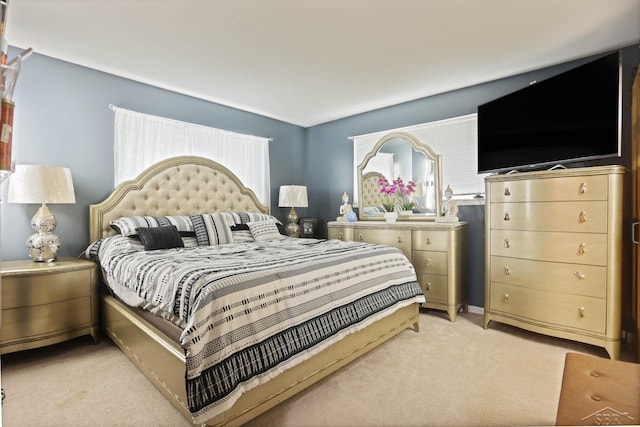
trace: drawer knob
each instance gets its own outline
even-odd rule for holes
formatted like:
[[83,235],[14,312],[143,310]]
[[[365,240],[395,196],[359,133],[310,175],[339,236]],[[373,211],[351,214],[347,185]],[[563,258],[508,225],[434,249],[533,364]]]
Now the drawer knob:
[[338,237],[339,240],[343,240],[343,236],[342,232],[339,232]]
[[585,211],[581,211],[579,214],[579,222],[583,223],[587,221],[586,214],[586,212]]
[[509,295],[510,294],[506,293],[504,295],[504,301],[505,303],[509,303]]
[[586,243],[580,243],[579,248],[578,250],[579,254],[585,254],[586,252]]
[[580,317],[584,317],[585,307],[583,306],[579,308],[578,312]]
[[432,290],[430,289],[431,287],[431,283],[429,282],[428,282],[427,281],[426,286],[427,291],[428,291]]
[[402,238],[400,235],[397,240],[398,245],[399,244],[402,244],[403,242]]
[[429,258],[426,258],[424,264],[426,268],[429,268],[431,266],[432,262],[433,261]]
[[362,234],[359,234],[359,241],[363,241],[363,237]]
[[504,195],[506,196],[510,196],[511,195],[509,187],[505,187],[504,191]]
[[581,184],[580,182],[580,188],[579,190],[580,194],[583,194],[587,192],[587,187],[586,183],[582,182]]
[[506,248],[510,248],[510,246],[509,239],[504,239],[504,247]]
[[427,237],[426,242],[426,244],[430,245],[432,242],[430,237]]
[[507,276],[511,275],[511,272],[509,266],[505,266],[504,269],[504,275],[508,275]]
[[510,214],[509,212],[505,212],[504,219],[504,221],[510,221]]
[[575,271],[574,274],[577,278],[581,280],[585,278],[585,274],[584,274],[579,271]]

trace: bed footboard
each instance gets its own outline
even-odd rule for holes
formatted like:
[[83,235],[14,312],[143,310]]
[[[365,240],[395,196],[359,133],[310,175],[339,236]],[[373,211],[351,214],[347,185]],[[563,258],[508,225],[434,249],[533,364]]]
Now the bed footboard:
[[[259,387],[251,390],[241,397],[235,406],[225,413],[205,423],[206,426],[239,425],[245,423],[327,376],[408,328],[418,329],[419,304],[412,304],[401,309],[340,341],[308,360],[298,365]],[[192,420],[186,402],[185,379],[185,358],[181,347],[164,336],[159,330],[140,318],[131,310],[110,296],[104,296],[103,301],[103,327],[106,333],[114,342],[133,362],[141,371],[188,420]]]

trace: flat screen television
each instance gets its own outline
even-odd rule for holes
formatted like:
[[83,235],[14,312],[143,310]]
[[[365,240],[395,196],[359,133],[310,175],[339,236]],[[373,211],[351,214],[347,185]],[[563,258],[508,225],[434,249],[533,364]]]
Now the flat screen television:
[[521,171],[548,168],[558,165],[570,167],[578,162],[610,157],[620,156],[621,108],[621,63],[620,52],[615,52],[552,77],[535,83],[507,95],[478,106],[478,173],[500,173],[514,170]]

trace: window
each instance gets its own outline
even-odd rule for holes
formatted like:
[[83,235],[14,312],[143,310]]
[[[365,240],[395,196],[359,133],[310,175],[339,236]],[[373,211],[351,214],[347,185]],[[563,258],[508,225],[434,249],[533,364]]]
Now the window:
[[116,186],[124,181],[133,179],[146,168],[166,158],[184,155],[193,155],[208,158],[222,164],[235,174],[246,186],[252,189],[260,201],[268,207],[270,203],[270,178],[268,138],[247,135],[136,112],[120,108],[115,108],[114,182]]

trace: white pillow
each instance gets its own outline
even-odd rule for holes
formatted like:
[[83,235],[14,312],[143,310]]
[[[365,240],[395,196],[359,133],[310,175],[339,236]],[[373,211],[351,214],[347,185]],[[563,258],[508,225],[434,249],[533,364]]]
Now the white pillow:
[[281,239],[283,236],[280,234],[275,221],[269,220],[268,221],[248,222],[247,224],[253,236],[256,241],[262,240]]

